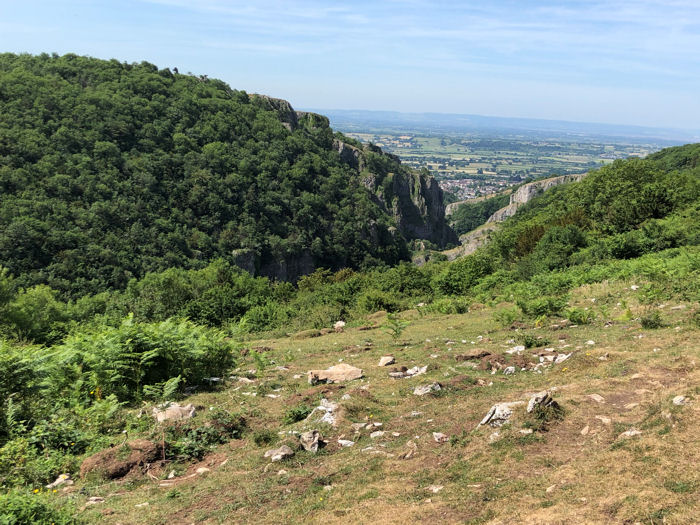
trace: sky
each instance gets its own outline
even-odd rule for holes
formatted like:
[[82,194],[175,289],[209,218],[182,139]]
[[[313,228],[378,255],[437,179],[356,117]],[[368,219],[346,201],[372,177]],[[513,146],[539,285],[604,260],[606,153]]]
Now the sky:
[[234,88],[286,99],[298,108],[354,109],[476,114],[694,129],[700,129],[700,0],[489,0],[471,1],[375,0],[312,0],[290,1],[256,0],[0,0],[0,52],[73,53],[130,62],[148,61],[157,65],[222,79]]

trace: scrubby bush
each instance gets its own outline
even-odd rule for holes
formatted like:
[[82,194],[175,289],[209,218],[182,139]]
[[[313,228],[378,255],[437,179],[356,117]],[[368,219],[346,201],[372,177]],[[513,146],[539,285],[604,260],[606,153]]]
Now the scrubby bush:
[[25,490],[16,490],[0,495],[0,525],[78,525],[85,522],[75,515],[74,509],[69,508],[64,502],[58,502],[53,494],[42,491],[38,493],[31,493]]
[[217,445],[222,444],[232,439],[239,439],[246,427],[246,421],[242,416],[219,409],[210,414],[206,422],[198,421],[177,424],[168,426],[165,431],[166,447],[166,456],[180,460],[200,459]]
[[132,401],[148,397],[148,388],[163,384],[180,376],[182,385],[200,385],[206,377],[222,375],[234,362],[234,345],[219,331],[199,326],[186,321],[169,320],[159,323],[136,323],[132,317],[127,317],[119,327],[105,327],[101,329],[72,335],[60,346],[51,352],[50,359],[53,364],[50,380],[54,390],[62,396],[85,399],[91,396],[97,399],[114,394],[119,401]]
[[427,310],[431,312],[438,312],[444,314],[463,314],[468,312],[470,303],[466,298],[458,297],[447,297],[438,299],[429,305],[428,304]]
[[304,403],[299,404],[294,406],[287,410],[284,415],[283,420],[284,424],[292,424],[299,421],[303,420],[311,413],[313,409]]
[[595,314],[592,310],[579,308],[571,308],[566,311],[566,316],[568,320],[575,324],[579,325],[583,325],[592,323],[595,319]]
[[516,302],[517,305],[525,315],[533,317],[548,316],[558,314],[567,304],[567,297],[548,296],[531,299],[517,299]]
[[444,295],[467,295],[480,279],[490,274],[493,270],[493,263],[490,257],[482,253],[475,254],[466,256],[456,261],[433,279],[433,287],[440,293]]

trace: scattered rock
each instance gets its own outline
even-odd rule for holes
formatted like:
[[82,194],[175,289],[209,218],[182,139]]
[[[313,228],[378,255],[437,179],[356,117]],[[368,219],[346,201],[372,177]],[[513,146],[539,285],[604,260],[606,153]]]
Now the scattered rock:
[[547,486],[546,493],[551,493],[555,490],[556,486],[557,485],[552,485],[548,487]]
[[558,364],[566,360],[570,357],[571,357],[572,353],[566,354],[562,353],[557,355],[554,361],[555,364]]
[[595,345],[595,341],[591,340],[587,340],[585,344],[590,346]]
[[686,404],[687,403],[687,399],[686,397],[682,395],[677,395],[679,396],[674,397],[672,401],[673,404],[677,406],[681,406]]
[[533,429],[529,428],[527,429],[520,429],[519,432],[520,434],[527,435],[533,434]]
[[600,415],[596,415],[595,418],[601,421],[602,423],[606,425],[610,425],[612,421],[611,422],[611,418],[604,416]]
[[278,477],[279,476],[283,476],[288,474],[288,472],[286,470],[282,469],[277,472]]
[[583,436],[587,435],[588,434],[590,429],[589,425],[587,425],[581,430],[580,434]]
[[433,432],[432,435],[435,442],[440,443],[445,443],[449,441],[451,439],[446,434],[438,432]]
[[61,485],[73,485],[74,481],[70,479],[70,474],[63,474],[59,475],[55,481],[51,483],[46,485],[45,488],[52,489]]
[[392,372],[388,373],[390,377],[397,379],[413,377],[427,373],[427,364],[426,366],[420,367],[416,366],[409,369],[403,366],[401,370],[394,369]]
[[153,407],[152,414],[158,422],[183,420],[192,418],[195,413],[195,407],[191,403],[184,406],[182,406],[177,403],[169,403]]
[[142,508],[147,507],[151,504],[148,502],[142,502],[144,503],[137,504],[136,503],[135,508]]
[[390,365],[395,363],[395,359],[394,356],[388,355],[386,356],[382,356],[379,361],[378,366],[381,367]]
[[436,382],[427,385],[423,385],[415,387],[413,394],[419,396],[430,394],[430,393],[440,391],[442,388],[440,384]]
[[87,499],[86,505],[93,505],[97,504],[102,503],[106,500],[105,499],[104,497],[94,496]]
[[605,403],[605,399],[601,396],[598,394],[589,394],[587,397],[594,401],[598,403]]
[[514,354],[514,353],[519,355],[521,353],[525,350],[525,346],[523,345],[517,345],[506,351],[507,354]]
[[196,474],[199,475],[203,475],[207,474],[211,471],[209,468],[205,467],[200,467],[196,469]]
[[318,451],[319,445],[319,440],[320,434],[318,430],[313,430],[302,433],[299,437],[300,441],[303,448],[307,451],[309,451],[314,453]]
[[309,423],[326,423],[336,427],[337,424],[338,416],[338,404],[323,398],[320,403],[320,405],[314,408],[305,421]]
[[384,436],[385,432],[383,431],[375,431],[371,433],[370,434],[370,438],[375,439],[379,438]]
[[94,473],[107,479],[116,479],[124,476],[133,469],[145,466],[159,457],[160,449],[156,444],[148,440],[138,439],[119,446],[101,451],[85,459],[80,468],[80,474],[82,478]]
[[342,364],[335,365],[325,370],[312,370],[308,372],[308,380],[309,384],[314,385],[320,383],[332,383],[340,381],[346,381],[358,379],[363,377],[363,370],[345,363],[340,363]]
[[622,433],[618,436],[618,439],[625,439],[637,436],[642,434],[642,432],[638,430],[634,429],[631,429],[627,431]]
[[342,333],[346,324],[344,321],[340,320],[334,324],[334,327],[333,327],[336,333]]
[[342,447],[350,447],[356,444],[355,443],[355,442],[350,440],[342,439],[338,439],[338,444]]
[[508,366],[503,370],[503,374],[506,375],[511,375],[515,373],[516,371],[515,367],[513,366]]
[[517,402],[511,402],[499,403],[491,407],[488,413],[484,417],[478,426],[489,424],[492,427],[499,427],[509,422],[512,415],[512,408],[524,404],[524,402],[519,401]]
[[430,491],[428,492],[436,493],[440,492],[444,487],[445,486],[437,485],[431,485],[427,487],[426,486],[426,490]]

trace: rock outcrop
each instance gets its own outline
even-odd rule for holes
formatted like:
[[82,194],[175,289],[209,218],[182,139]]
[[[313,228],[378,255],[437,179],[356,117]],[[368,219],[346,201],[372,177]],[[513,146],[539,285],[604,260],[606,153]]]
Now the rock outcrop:
[[575,174],[573,175],[565,175],[536,181],[531,183],[525,184],[516,190],[510,197],[509,205],[495,212],[487,221],[487,223],[502,222],[509,217],[515,214],[518,208],[531,200],[537,196],[555,186],[572,182],[579,182],[586,174]]

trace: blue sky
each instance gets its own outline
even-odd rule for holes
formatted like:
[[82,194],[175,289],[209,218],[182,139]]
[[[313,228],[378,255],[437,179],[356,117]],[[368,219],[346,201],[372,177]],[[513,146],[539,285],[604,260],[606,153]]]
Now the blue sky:
[[465,113],[513,117],[525,117],[699,129],[700,125],[700,0],[519,1],[327,0],[282,1],[182,0],[50,0],[0,0],[0,51],[76,53],[131,62],[145,60],[161,66],[221,78],[236,88],[289,99],[295,107]]

